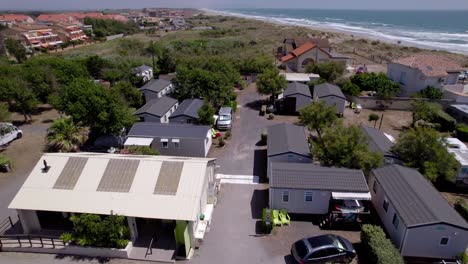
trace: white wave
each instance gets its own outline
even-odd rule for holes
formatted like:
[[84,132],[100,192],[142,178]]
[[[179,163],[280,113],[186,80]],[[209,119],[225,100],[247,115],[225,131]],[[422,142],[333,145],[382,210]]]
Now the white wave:
[[[318,21],[310,19],[272,16],[270,17],[258,15],[244,14],[236,12],[213,10],[208,11],[222,15],[253,19],[279,24],[297,26],[302,26],[321,29],[320,28],[328,29],[350,34],[358,35],[390,42],[394,43],[398,41],[405,45],[441,50],[445,50],[454,52],[468,54],[468,34],[460,33],[437,32],[417,31],[409,29],[396,28],[391,25],[382,23],[362,22],[345,22],[345,20],[337,20],[332,22],[326,21]],[[454,41],[467,42],[467,44],[455,43],[450,43]]]

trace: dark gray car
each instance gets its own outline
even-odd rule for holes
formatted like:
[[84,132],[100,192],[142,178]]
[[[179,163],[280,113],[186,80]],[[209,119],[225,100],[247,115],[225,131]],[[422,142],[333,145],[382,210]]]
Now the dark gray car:
[[308,263],[315,263],[338,262],[349,263],[357,255],[352,245],[349,241],[342,237],[330,234],[326,235],[321,235],[302,239],[293,244],[291,250],[291,254],[294,258],[296,262],[301,264]]

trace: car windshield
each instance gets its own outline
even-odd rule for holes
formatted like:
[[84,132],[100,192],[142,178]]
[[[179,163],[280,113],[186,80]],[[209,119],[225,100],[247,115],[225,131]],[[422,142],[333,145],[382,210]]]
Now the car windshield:
[[221,115],[219,118],[220,121],[227,121],[231,119],[230,115]]
[[295,246],[297,254],[300,258],[304,258],[307,254],[308,253],[308,249],[304,242],[302,240],[297,242],[296,241]]
[[341,250],[346,250],[344,243],[339,238],[335,238],[334,240],[333,238],[333,245],[337,248]]

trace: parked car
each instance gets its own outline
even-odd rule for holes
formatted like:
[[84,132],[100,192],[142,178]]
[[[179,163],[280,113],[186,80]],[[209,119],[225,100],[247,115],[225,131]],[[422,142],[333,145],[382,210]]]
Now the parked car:
[[291,254],[296,262],[301,264],[310,263],[319,263],[336,262],[349,263],[356,257],[356,252],[351,243],[343,237],[330,234],[326,234],[302,239],[293,244],[291,250]]
[[459,80],[464,80],[468,79],[468,71],[464,71],[463,73],[462,71],[458,77]]
[[219,111],[219,116],[217,120],[217,128],[221,130],[227,130],[231,129],[232,125],[232,108],[230,107],[221,107]]
[[6,145],[7,144],[16,139],[18,139],[22,137],[23,132],[15,126],[10,123],[0,123],[0,146]]

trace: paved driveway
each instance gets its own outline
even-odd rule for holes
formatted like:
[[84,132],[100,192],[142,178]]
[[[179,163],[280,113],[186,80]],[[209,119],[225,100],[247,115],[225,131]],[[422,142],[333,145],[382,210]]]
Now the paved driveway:
[[295,122],[297,117],[278,116],[273,120],[269,120],[264,116],[259,116],[259,110],[261,106],[261,101],[266,97],[259,95],[256,91],[255,84],[251,84],[247,89],[238,92],[238,109],[236,113],[236,118],[232,130],[232,138],[228,140],[226,146],[221,149],[213,146],[212,150],[208,156],[217,158],[217,163],[220,167],[218,172],[222,174],[241,175],[250,175],[261,176],[265,175],[266,169],[266,146],[258,146],[260,139],[261,132],[269,126],[275,124],[285,122]]

